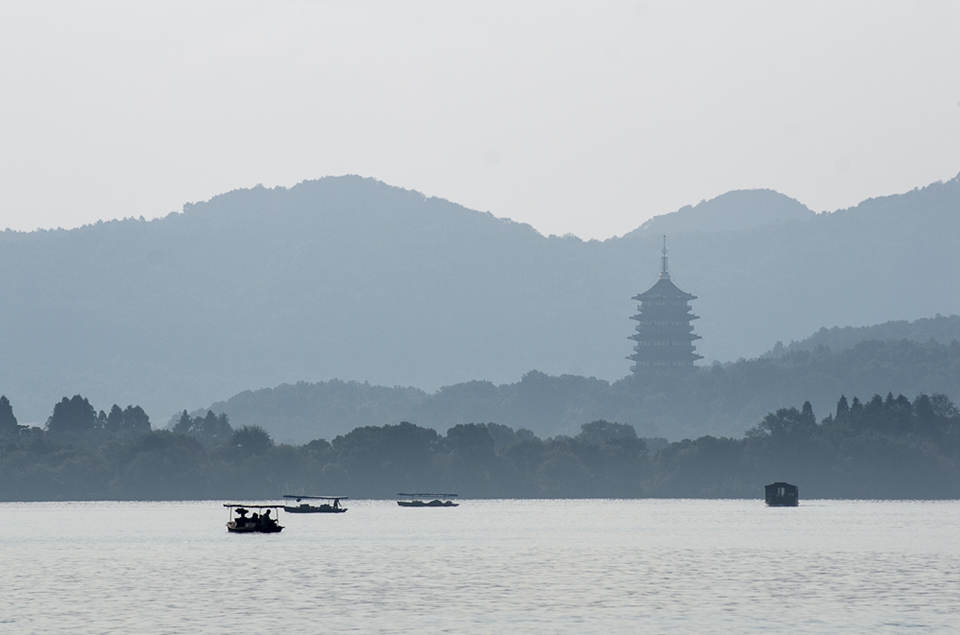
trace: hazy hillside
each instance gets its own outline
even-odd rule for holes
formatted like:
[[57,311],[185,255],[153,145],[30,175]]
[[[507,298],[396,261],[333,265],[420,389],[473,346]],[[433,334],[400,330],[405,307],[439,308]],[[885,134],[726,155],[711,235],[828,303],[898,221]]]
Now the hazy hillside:
[[[479,378],[499,383],[517,381],[528,369],[617,379],[627,373],[633,296],[657,278],[659,234],[645,231],[602,242],[542,236],[529,227],[365,178],[340,177],[307,182],[292,188],[256,188],[228,193],[159,220],[107,222],[68,231],[0,233],[0,391],[16,402],[22,421],[42,421],[59,397],[80,392],[93,400],[142,404],[156,421],[181,408],[195,408],[252,387],[340,378],[431,389]],[[860,324],[960,311],[956,285],[960,260],[955,244],[960,227],[960,179],[876,200],[830,214],[775,213],[778,223],[724,226],[722,231],[677,231],[670,236],[673,277],[680,287],[697,295],[699,347],[707,362],[759,355],[779,340],[798,339],[825,324]],[[765,191],[735,193],[742,218],[756,219],[782,198]],[[678,212],[673,223],[695,214],[710,202]]]
[[482,380],[447,386],[431,394],[411,388],[389,388],[351,382],[296,383],[241,393],[209,407],[216,413],[226,413],[234,426],[261,425],[279,440],[302,443],[316,438],[330,438],[358,427],[407,421],[441,430],[457,424],[491,422],[528,429],[541,436],[576,433],[582,424],[599,419],[631,424],[643,436],[676,439],[710,434],[740,436],[771,410],[808,399],[821,415],[834,406],[841,393],[852,395],[943,393],[956,400],[960,395],[960,345],[902,341],[865,341],[843,351],[790,352],[775,358],[757,359],[699,369],[692,375],[676,379],[650,377],[612,382],[572,375],[550,376],[537,372],[526,373],[519,382],[497,385]]
[[931,340],[946,344],[955,341],[960,341],[960,316],[944,316],[938,315],[932,318],[923,318],[912,321],[901,320],[885,322],[881,324],[858,327],[844,327],[822,328],[809,337],[792,342],[784,347],[780,341],[766,356],[779,356],[787,353],[801,351],[813,351],[821,347],[825,347],[835,351],[851,348],[861,342],[873,340],[889,341],[894,340],[909,340],[919,342],[925,342]]
[[678,211],[657,216],[645,222],[627,236],[644,236],[670,234],[681,232],[736,231],[778,224],[798,220],[808,220],[815,213],[799,202],[771,189],[731,191],[708,201],[702,201],[694,206],[686,206]]

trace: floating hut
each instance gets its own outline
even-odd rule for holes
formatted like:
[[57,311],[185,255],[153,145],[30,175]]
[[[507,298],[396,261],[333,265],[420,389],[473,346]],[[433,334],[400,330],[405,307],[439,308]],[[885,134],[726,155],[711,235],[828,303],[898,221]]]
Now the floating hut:
[[775,482],[765,486],[765,498],[767,506],[798,506],[799,499],[797,486],[784,482]]

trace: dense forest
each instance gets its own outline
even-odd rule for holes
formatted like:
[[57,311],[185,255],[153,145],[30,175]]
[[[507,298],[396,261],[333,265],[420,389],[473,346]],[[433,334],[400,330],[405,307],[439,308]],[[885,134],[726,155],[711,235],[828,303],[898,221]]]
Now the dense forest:
[[516,428],[525,427],[542,437],[576,434],[582,422],[602,419],[630,424],[643,436],[676,439],[706,435],[740,436],[766,413],[786,404],[810,401],[819,412],[834,406],[839,386],[851,394],[942,392],[955,401],[960,399],[960,343],[901,341],[866,341],[835,351],[823,346],[726,364],[713,364],[684,374],[631,376],[615,382],[573,375],[554,376],[532,371],[511,385],[476,381],[447,386],[431,394],[414,388],[375,386],[357,382],[298,383],[241,393],[226,401],[209,405],[209,409],[226,415],[237,425],[260,425],[279,441],[301,443],[320,437],[331,438],[357,427],[407,421],[441,430],[458,423],[493,421]]
[[0,500],[275,498],[290,489],[362,497],[391,497],[398,489],[455,490],[467,497],[759,497],[763,483],[781,479],[799,484],[804,498],[960,498],[960,411],[946,396],[922,394],[913,399],[889,394],[864,401],[841,397],[830,413],[819,422],[810,403],[769,413],[741,438],[705,436],[672,443],[639,437],[632,426],[600,420],[583,424],[575,435],[541,438],[529,431],[494,423],[455,424],[443,433],[409,423],[360,427],[329,440],[317,439],[300,446],[277,444],[260,426],[232,427],[227,417],[209,412],[197,417],[183,411],[170,430],[153,430],[136,405],[98,413],[81,395],[58,402],[44,428],[19,425],[7,397],[0,397]]

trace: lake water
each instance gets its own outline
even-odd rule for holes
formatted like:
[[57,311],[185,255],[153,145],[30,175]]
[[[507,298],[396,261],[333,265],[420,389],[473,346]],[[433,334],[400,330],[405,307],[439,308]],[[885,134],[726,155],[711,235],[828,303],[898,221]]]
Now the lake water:
[[224,530],[227,514],[220,501],[160,503],[0,503],[0,630],[15,632],[311,632],[356,630],[365,632],[668,631],[707,632],[776,630],[793,632],[960,631],[960,502],[802,501],[800,508],[766,508],[761,501],[635,500],[464,500],[458,509],[406,509],[390,501],[348,501],[349,513],[337,515],[281,515],[284,532],[273,535],[231,535]]

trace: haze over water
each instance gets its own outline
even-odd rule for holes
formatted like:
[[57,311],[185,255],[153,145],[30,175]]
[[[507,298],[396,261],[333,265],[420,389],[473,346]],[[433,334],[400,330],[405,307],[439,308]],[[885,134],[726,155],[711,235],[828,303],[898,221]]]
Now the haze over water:
[[23,632],[235,632],[348,630],[404,632],[440,631],[680,631],[693,632],[769,630],[800,632],[940,631],[960,628],[960,546],[955,539],[960,502],[803,501],[796,509],[767,509],[760,500],[467,500],[457,509],[400,509],[391,501],[349,501],[350,512],[335,517],[281,515],[285,530],[280,535],[229,535],[223,527],[228,515],[219,501],[163,503],[126,502],[0,503],[0,556],[7,580],[0,598],[0,630]]

